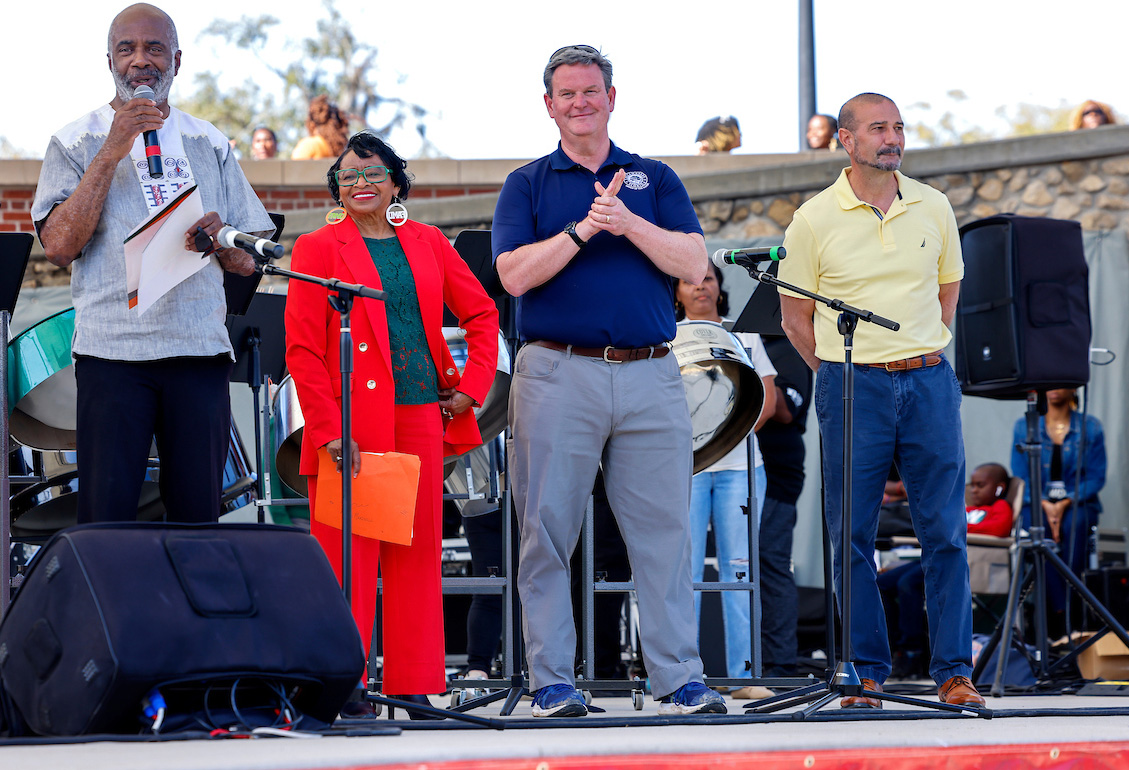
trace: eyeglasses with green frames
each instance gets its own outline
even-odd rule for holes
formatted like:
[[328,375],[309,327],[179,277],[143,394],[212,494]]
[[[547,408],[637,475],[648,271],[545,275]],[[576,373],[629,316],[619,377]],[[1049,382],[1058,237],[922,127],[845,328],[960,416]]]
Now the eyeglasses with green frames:
[[379,165],[366,167],[360,170],[353,168],[340,169],[335,172],[335,179],[340,186],[352,186],[358,183],[362,175],[370,184],[377,184],[386,180],[390,173],[390,169],[385,166]]

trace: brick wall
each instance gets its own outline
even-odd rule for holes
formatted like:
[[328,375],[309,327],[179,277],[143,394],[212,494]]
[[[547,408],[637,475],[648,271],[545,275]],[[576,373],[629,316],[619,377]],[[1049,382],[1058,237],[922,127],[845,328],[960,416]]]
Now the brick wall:
[[0,188],[0,232],[33,232],[34,230],[30,216],[30,209],[35,190],[15,188]]

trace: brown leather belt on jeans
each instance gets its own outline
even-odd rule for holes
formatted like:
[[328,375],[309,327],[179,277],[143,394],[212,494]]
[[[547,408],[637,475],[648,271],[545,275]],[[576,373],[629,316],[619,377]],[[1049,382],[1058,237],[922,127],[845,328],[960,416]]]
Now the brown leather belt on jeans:
[[941,350],[909,358],[883,363],[875,363],[867,364],[868,366],[878,368],[883,368],[888,371],[904,371],[935,366],[942,362]]
[[601,359],[607,362],[614,362],[618,363],[664,357],[671,350],[666,344],[639,348],[617,348],[610,346],[603,348],[590,348],[568,345],[548,340],[534,340],[528,343],[563,352],[570,352],[575,355]]

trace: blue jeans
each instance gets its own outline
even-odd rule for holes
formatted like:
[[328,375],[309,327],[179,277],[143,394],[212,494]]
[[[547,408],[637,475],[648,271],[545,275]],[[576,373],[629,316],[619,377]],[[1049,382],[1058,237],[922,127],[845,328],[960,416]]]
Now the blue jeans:
[[[905,485],[913,523],[921,545],[931,646],[930,674],[939,685],[951,677],[971,675],[971,601],[968,578],[964,497],[965,458],[959,410],[961,396],[958,381],[947,361],[933,367],[897,372],[855,364],[851,576],[851,653],[858,675],[882,683],[890,673],[890,651],[873,556],[883,489],[892,462],[896,464]],[[818,372],[815,401],[822,436],[825,513],[834,548],[836,592],[842,607],[841,539],[842,535],[843,413],[842,387],[845,364],[824,362]]]
[[[737,572],[744,573],[743,582],[749,582],[751,575],[749,561],[748,520],[740,508],[748,501],[748,476],[746,471],[701,472],[692,479],[690,516],[693,581],[700,582],[703,576],[707,529],[712,522],[721,582],[737,582]],[[750,593],[743,591],[723,591],[721,595],[724,621],[727,674],[731,678],[752,676],[745,666],[751,659]],[[763,466],[757,466],[755,474],[758,522],[768,480]],[[695,591],[695,610],[700,624],[701,594]]]

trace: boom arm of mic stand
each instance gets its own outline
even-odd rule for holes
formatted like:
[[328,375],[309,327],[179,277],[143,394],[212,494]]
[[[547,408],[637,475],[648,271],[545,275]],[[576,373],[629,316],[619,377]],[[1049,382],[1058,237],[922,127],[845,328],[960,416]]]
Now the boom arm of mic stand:
[[899,323],[876,314],[871,311],[864,310],[848,305],[841,300],[827,298],[783,281],[771,274],[753,265],[748,265],[746,269],[752,278],[762,283],[781,287],[826,305],[832,309],[850,314],[861,320],[875,324],[893,331],[897,331],[901,328]]
[[257,264],[257,268],[263,275],[276,275],[299,280],[322,286],[333,292],[383,301],[387,298],[386,292],[359,284],[351,284],[335,279],[327,279],[283,269],[270,264]]

